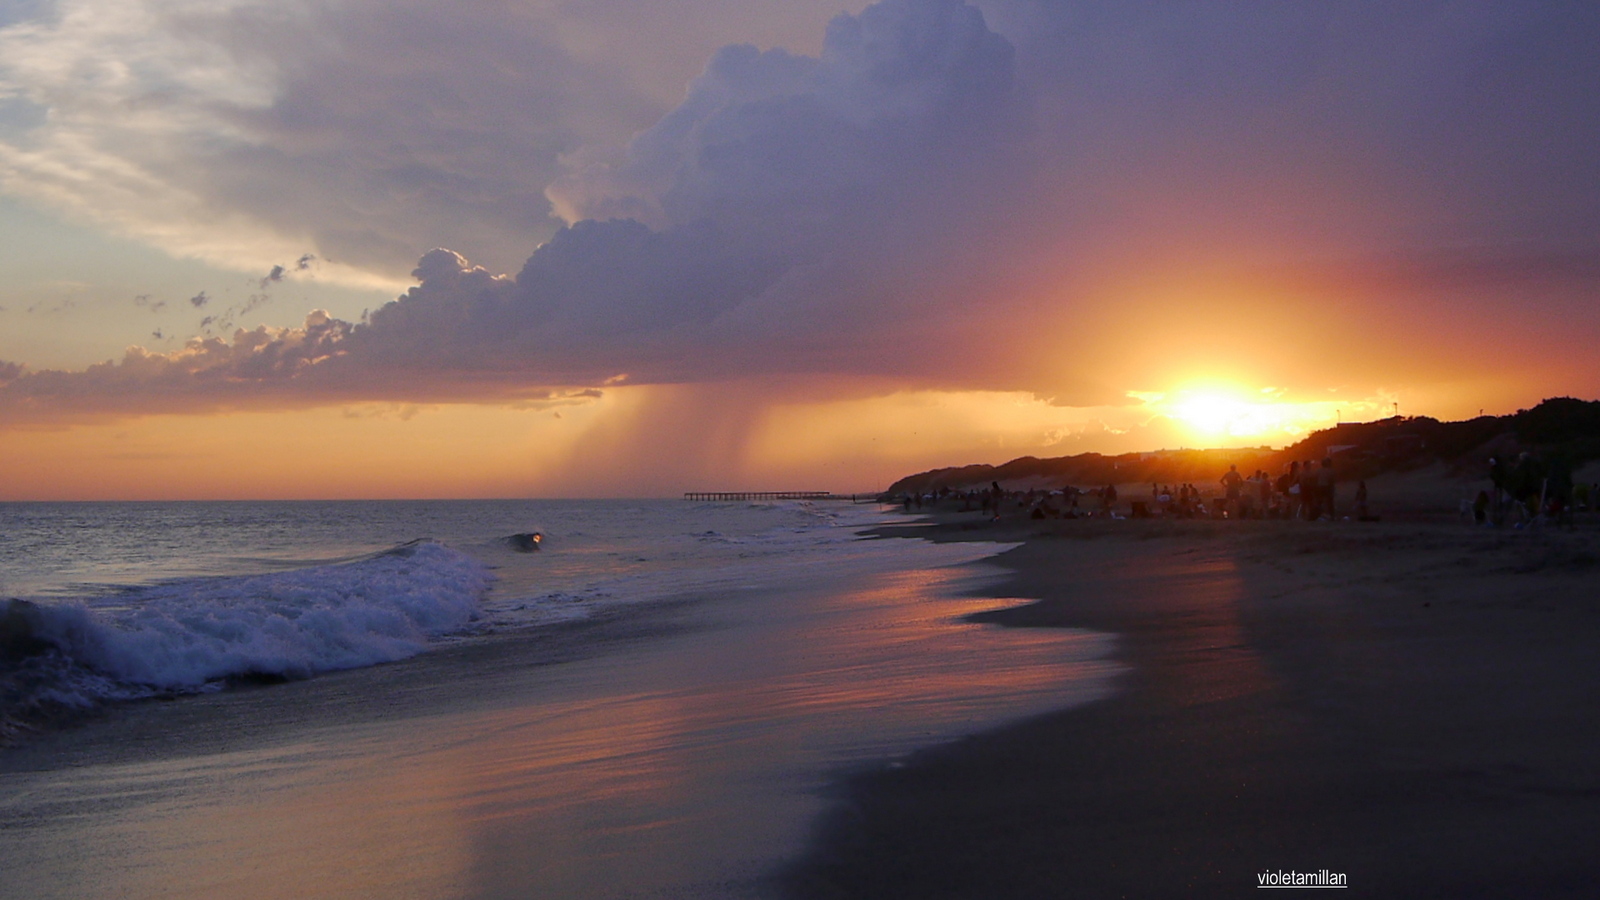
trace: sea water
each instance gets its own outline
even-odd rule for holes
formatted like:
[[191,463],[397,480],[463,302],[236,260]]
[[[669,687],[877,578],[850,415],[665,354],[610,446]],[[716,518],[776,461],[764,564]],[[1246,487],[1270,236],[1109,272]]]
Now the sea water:
[[[765,896],[764,872],[796,850],[836,774],[1029,714],[1103,697],[1114,674],[1107,635],[962,624],[963,614],[1005,603],[966,596],[993,576],[969,568],[1005,545],[863,538],[862,529],[899,517],[878,506],[837,502],[697,503],[682,500],[0,504],[0,596],[13,598],[0,691],[17,746],[0,752],[0,851],[25,875],[0,882],[3,896],[588,896]],[[540,550],[524,553],[513,535],[542,532]]]
[[[133,698],[222,688],[241,679],[295,678],[404,659],[444,639],[587,618],[615,607],[740,585],[786,582],[823,560],[830,569],[881,568],[906,548],[856,542],[856,531],[882,518],[879,508],[849,504],[568,501],[450,501],[441,502],[250,502],[0,504],[0,596],[28,601],[31,635],[51,647],[48,660],[33,660],[32,684],[9,690],[12,717]],[[537,532],[545,539],[536,553],[519,548],[513,536]]]

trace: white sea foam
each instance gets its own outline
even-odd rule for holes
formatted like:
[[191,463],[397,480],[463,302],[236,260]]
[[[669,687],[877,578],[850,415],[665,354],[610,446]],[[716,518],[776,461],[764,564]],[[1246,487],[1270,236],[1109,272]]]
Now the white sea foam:
[[136,588],[90,602],[54,603],[41,607],[35,636],[61,650],[72,661],[124,683],[170,690],[192,690],[229,678],[247,676],[302,678],[321,672],[365,666],[406,658],[422,651],[432,639],[464,629],[478,615],[478,602],[490,583],[489,569],[473,558],[437,543],[418,542],[356,562],[257,575],[200,579]]

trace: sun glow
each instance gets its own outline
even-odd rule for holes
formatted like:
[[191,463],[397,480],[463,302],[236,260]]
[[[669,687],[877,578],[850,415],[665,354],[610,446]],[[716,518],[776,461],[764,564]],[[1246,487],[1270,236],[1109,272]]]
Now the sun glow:
[[1253,391],[1233,386],[1195,385],[1164,393],[1130,392],[1129,396],[1144,402],[1149,410],[1178,424],[1192,439],[1205,446],[1292,443],[1313,430],[1330,427],[1341,421],[1354,421],[1378,417],[1387,405],[1386,398],[1342,399],[1331,396],[1327,399],[1303,400],[1289,398],[1284,390],[1268,387]]
[[1199,432],[1244,437],[1258,433],[1266,426],[1269,410],[1264,404],[1252,404],[1237,397],[1213,391],[1201,391],[1184,396],[1171,406],[1172,415]]

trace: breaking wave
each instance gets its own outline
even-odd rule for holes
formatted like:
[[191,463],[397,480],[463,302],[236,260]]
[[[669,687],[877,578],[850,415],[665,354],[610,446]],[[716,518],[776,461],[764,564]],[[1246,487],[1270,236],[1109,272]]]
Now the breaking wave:
[[66,602],[0,601],[0,737],[54,716],[116,700],[211,690],[238,681],[282,681],[398,660],[420,653],[433,639],[466,629],[479,615],[479,603],[492,578],[486,565],[438,542],[418,541],[351,562],[256,575],[195,579],[125,589],[109,596]]

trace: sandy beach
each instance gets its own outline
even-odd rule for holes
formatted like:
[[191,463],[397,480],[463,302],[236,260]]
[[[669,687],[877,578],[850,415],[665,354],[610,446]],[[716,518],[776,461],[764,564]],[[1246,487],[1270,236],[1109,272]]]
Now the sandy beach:
[[108,707],[80,725],[40,735],[0,754],[0,897],[794,897],[1237,897],[1268,874],[1326,872],[1365,897],[1591,897],[1600,806],[1597,640],[1600,636],[1600,528],[1580,516],[1576,530],[1476,528],[1452,513],[1462,485],[1434,475],[1378,483],[1383,521],[1049,520],[943,513],[875,527],[879,540],[846,540],[765,588],[747,582],[777,557],[687,596],[545,628],[511,629],[447,643],[410,659],[282,683]]
[[1578,531],[1481,529],[1454,520],[1450,485],[1409,480],[1407,499],[1431,497],[1431,505],[1378,522],[978,521],[976,516],[947,515],[937,525],[897,531],[951,540],[1004,537],[1027,542],[996,560],[1016,573],[995,590],[1039,601],[976,618],[1019,628],[1081,627],[1118,634],[1117,658],[1131,667],[1110,699],[920,753],[905,768],[857,776],[786,883],[794,897],[1240,897],[1269,872],[1330,873],[1362,897],[1590,897],[1599,871],[1593,836],[1600,833],[1599,670],[1594,661],[1600,631],[1600,533],[1580,519]]

